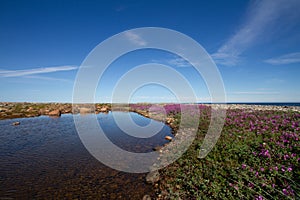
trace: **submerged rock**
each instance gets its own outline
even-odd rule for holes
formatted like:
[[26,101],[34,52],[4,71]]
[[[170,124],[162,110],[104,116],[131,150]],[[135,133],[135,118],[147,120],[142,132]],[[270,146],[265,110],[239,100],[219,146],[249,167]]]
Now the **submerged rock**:
[[20,125],[20,122],[14,122],[11,124],[15,126]]

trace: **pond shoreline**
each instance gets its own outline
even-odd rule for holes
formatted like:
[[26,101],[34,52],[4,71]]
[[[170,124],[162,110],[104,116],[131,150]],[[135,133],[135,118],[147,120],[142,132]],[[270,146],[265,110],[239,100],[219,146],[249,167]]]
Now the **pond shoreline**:
[[[142,110],[136,110],[132,109],[126,105],[119,104],[114,105],[101,103],[93,104],[83,104],[61,103],[47,103],[11,102],[0,102],[0,120],[3,119],[24,118],[31,117],[37,117],[42,115],[55,116],[59,116],[62,114],[75,114],[79,113],[84,114],[89,113],[93,113],[97,114],[103,112],[107,112],[112,110],[119,111],[129,111],[136,112],[146,117],[161,121],[166,120],[159,116],[153,115],[149,117],[149,113]],[[300,112],[300,106],[287,106],[265,105],[259,105],[237,104],[198,104],[201,105],[208,106],[217,109],[242,109],[248,111],[252,111],[259,110],[263,111],[267,110],[282,111],[293,111]],[[166,104],[158,104],[161,105],[168,105]]]

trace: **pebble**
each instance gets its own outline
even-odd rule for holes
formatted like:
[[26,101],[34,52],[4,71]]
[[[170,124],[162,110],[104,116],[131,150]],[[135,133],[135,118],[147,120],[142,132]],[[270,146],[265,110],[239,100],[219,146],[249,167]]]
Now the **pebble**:
[[165,136],[165,139],[171,141],[172,139],[172,137],[170,136]]
[[151,197],[148,195],[144,195],[142,200],[151,200]]

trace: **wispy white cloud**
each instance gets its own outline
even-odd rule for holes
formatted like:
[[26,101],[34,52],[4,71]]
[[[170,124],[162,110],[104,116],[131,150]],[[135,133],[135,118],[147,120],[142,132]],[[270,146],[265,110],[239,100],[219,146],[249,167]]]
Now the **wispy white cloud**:
[[173,66],[180,67],[191,67],[192,65],[184,59],[179,57],[178,57],[171,59],[167,60],[167,63]]
[[264,61],[264,62],[275,65],[281,65],[286,64],[299,63],[300,61],[300,52],[296,52],[294,53],[293,53],[282,55],[278,57],[268,59]]
[[[274,27],[278,26],[278,23],[287,23],[286,19],[292,19],[295,15],[299,16],[300,0],[291,0],[287,1],[283,0],[260,0],[258,1],[254,1],[250,4],[244,23],[240,27],[237,32],[224,43],[212,56],[216,63],[225,65],[232,66],[237,64],[242,53],[251,46],[262,40],[260,37],[266,33],[270,33]],[[283,19],[285,20],[278,20]]]
[[174,67],[192,67],[193,65],[197,65],[197,63],[191,63],[184,59],[178,56],[172,56],[172,57],[165,59],[160,59],[162,60],[156,59],[152,59],[151,62],[156,63],[161,63],[170,65]]
[[79,68],[76,66],[56,66],[54,67],[36,68],[29,69],[23,70],[0,70],[0,77],[17,77],[34,75],[39,74],[43,74],[56,72],[65,71],[77,70]]
[[56,81],[70,83],[74,83],[74,80],[59,78],[47,77],[43,76],[39,76],[33,75],[35,76],[24,76],[24,78],[33,79],[38,79],[46,81]]
[[128,31],[126,32],[125,33],[125,37],[134,44],[141,46],[143,46],[147,45],[147,43],[141,36],[137,34],[132,31]]
[[280,94],[279,92],[275,92],[261,91],[236,91],[238,92],[233,92],[228,94],[241,95],[275,95]]

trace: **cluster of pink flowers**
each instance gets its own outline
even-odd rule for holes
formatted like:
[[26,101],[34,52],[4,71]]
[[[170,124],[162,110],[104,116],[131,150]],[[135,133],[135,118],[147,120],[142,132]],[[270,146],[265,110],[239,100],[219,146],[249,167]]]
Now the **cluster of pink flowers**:
[[[273,192],[280,190],[283,195],[291,197],[295,197],[294,189],[290,186],[296,181],[300,181],[299,177],[298,177],[300,165],[299,166],[300,157],[299,153],[300,145],[299,141],[300,133],[300,115],[292,112],[286,112],[266,111],[262,112],[256,111],[251,111],[229,110],[227,113],[227,117],[225,127],[229,128],[234,133],[229,135],[239,135],[239,137],[244,138],[250,134],[262,141],[258,146],[253,146],[249,147],[252,153],[246,163],[242,163],[241,167],[249,177],[253,176],[255,181],[260,183],[261,187],[264,188],[268,185],[275,189]],[[250,182],[248,182],[247,186],[254,189],[254,185]],[[263,196],[257,196],[256,199],[264,199]],[[297,174],[295,171],[297,168]],[[248,168],[249,174],[247,171]]]
[[[235,137],[236,142],[247,142],[248,147],[246,156],[239,158],[242,176],[228,185],[236,191],[241,190],[245,186],[256,192],[255,199],[259,200],[269,198],[259,192],[262,190],[269,190],[264,194],[277,195],[279,190],[281,197],[295,197],[295,187],[294,183],[300,182],[299,173],[300,175],[300,144],[299,140],[300,136],[300,114],[295,112],[269,111],[241,110],[239,109],[228,109],[222,134],[226,137]],[[183,111],[187,111],[192,114],[195,113],[195,105],[183,104],[167,104],[162,107],[167,115],[180,115]],[[197,105],[196,109],[200,112],[200,124],[203,116],[210,119],[211,107],[204,105]],[[147,110],[152,106],[150,105],[131,105],[131,109]]]

